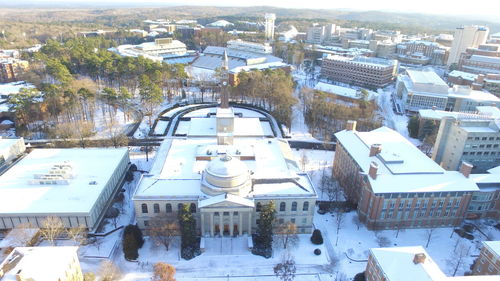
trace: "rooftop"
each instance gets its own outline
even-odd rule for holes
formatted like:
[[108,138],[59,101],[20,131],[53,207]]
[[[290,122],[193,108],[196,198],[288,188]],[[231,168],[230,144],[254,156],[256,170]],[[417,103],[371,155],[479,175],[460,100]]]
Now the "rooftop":
[[405,70],[413,83],[426,84],[431,84],[445,86],[447,87],[447,84],[433,71],[424,71],[409,69]]
[[489,248],[493,253],[495,253],[497,257],[500,256],[500,241],[483,241],[483,244]]
[[[349,98],[354,99],[360,99],[364,98],[360,91],[355,89],[329,84],[322,82],[318,82],[320,83],[317,83],[314,89],[317,90],[327,92],[332,94]],[[367,100],[371,100],[375,98],[377,94],[369,90]]]
[[[75,213],[85,213],[90,212],[108,181],[112,177],[114,170],[128,153],[127,148],[111,149],[100,149],[89,148],[85,149],[35,149],[6,172],[0,176],[0,214]],[[64,180],[67,184],[34,184],[35,178],[41,175],[47,175],[52,168],[65,163],[72,166],[71,178]]]
[[[382,270],[387,277],[387,281],[395,281],[406,280],[410,275],[412,280],[425,281],[430,281],[443,279],[446,277],[437,264],[432,259],[422,246],[416,246],[414,247],[375,248],[369,249],[372,255],[376,260]],[[421,253],[425,255],[425,262],[415,264],[413,260],[416,254],[421,254]]]
[[447,75],[450,77],[454,77],[459,78],[459,77],[465,80],[472,81],[473,81],[479,76],[476,74],[471,73],[455,70],[454,70]]
[[350,61],[354,63],[373,66],[380,67],[394,66],[398,64],[397,60],[390,60],[379,58],[367,57],[363,56],[347,57],[336,55],[327,55],[325,58],[329,60],[346,61]]
[[[18,247],[0,264],[0,268],[9,263],[17,263],[13,268],[6,272],[2,279],[0,278],[3,281],[14,281],[19,280],[15,277],[18,272],[22,272],[23,280],[60,280],[66,276],[66,272],[75,259],[77,259],[77,253],[78,247],[59,246],[57,247]],[[48,261],[50,261],[50,266],[48,266]]]
[[[345,130],[335,134],[339,142],[343,145],[359,166],[364,173],[368,172],[371,162],[378,164],[378,170],[376,180],[367,175],[374,193],[411,192],[430,192],[471,191],[475,191],[479,190],[475,183],[470,179],[465,177],[460,173],[455,171],[446,171],[412,144],[405,138],[395,131],[386,127],[382,127],[375,130],[368,132],[349,131]],[[370,146],[373,144],[380,144],[382,148],[381,152],[377,155],[369,157]]]

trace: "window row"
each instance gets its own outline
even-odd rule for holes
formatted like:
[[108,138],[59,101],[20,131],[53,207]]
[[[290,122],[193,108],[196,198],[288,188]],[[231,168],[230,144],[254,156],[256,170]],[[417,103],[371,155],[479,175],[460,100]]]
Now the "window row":
[[[172,213],[173,211],[172,204],[168,203],[166,204],[165,205],[165,212],[168,213]],[[148,206],[148,204],[144,203],[142,204],[141,205],[141,209],[142,213],[149,213]],[[153,213],[160,213],[160,206],[158,203],[154,203],[156,204],[153,204]],[[192,213],[196,213],[196,208],[197,210],[196,204],[192,203],[189,206],[189,211]],[[180,212],[183,209],[184,205],[183,203],[179,203],[177,206],[177,210]]]
[[[279,211],[282,212],[286,211],[286,204],[285,202],[281,202],[279,205]],[[291,205],[291,211],[293,212],[297,211],[298,207],[298,203],[294,201]],[[302,211],[308,211],[309,209],[309,202],[307,201],[303,203],[302,207]],[[256,211],[259,212],[262,210],[262,205],[259,201],[256,205]]]

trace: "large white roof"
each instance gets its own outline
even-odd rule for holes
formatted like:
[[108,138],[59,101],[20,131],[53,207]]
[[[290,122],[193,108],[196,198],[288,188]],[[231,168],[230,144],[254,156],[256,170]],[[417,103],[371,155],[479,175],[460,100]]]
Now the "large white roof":
[[483,244],[493,251],[497,256],[497,257],[500,256],[500,241],[483,241]]
[[[369,249],[372,255],[380,266],[388,281],[395,281],[408,280],[411,275],[411,280],[426,281],[440,280],[446,278],[445,274],[441,270],[437,264],[432,259],[422,246],[417,246],[413,247],[376,248]],[[426,257],[424,262],[415,264],[413,261],[415,254],[418,254],[423,253]]]
[[18,280],[16,277],[17,272],[21,272],[25,280],[59,280],[66,277],[66,272],[74,262],[75,257],[77,260],[77,253],[78,247],[62,246],[57,247],[17,247],[4,261],[0,266],[7,263],[13,258],[18,255],[22,255],[21,259],[15,266],[15,267],[6,272],[1,281],[14,281]]
[[[6,172],[0,176],[0,214],[34,214],[61,213],[86,213],[90,212],[108,181],[112,176],[116,167],[128,153],[127,148],[111,149],[96,149],[92,148],[82,149],[35,149]],[[70,180],[68,185],[51,185],[29,184],[36,174],[46,174],[54,165],[63,163],[69,160],[77,177]]]
[[445,86],[447,86],[447,84],[433,71],[424,71],[409,69],[406,70],[406,71],[408,75],[413,82],[413,83],[430,84]]
[[[374,193],[409,192],[440,192],[463,191],[478,191],[479,189],[472,180],[455,171],[446,171],[412,144],[405,138],[393,130],[386,127],[382,127],[375,130],[368,132],[346,131],[346,130],[336,133],[337,140],[343,145],[359,166],[363,172],[367,173],[372,161],[378,164],[377,178],[375,180],[367,176]],[[370,146],[373,144],[380,144],[382,148],[382,152],[375,156],[369,157]]]
[[454,70],[447,75],[450,77],[459,77],[465,80],[471,81],[475,81],[475,79],[479,76],[476,74],[474,74],[466,72],[455,70]]

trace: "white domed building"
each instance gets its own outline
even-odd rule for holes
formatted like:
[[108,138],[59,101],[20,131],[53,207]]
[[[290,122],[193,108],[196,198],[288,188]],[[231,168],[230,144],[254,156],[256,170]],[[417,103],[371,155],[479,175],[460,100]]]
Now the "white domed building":
[[158,150],[153,164],[148,174],[143,175],[133,197],[138,225],[144,229],[148,228],[152,219],[157,216],[174,216],[183,205],[189,205],[191,212],[195,214],[199,234],[203,236],[232,236],[253,234],[257,228],[257,222],[262,206],[274,200],[278,223],[295,222],[300,233],[312,233],[314,208],[317,196],[309,177],[299,169],[287,141],[277,137],[270,115],[242,107],[209,107],[186,111],[180,115],[171,138],[166,138]]

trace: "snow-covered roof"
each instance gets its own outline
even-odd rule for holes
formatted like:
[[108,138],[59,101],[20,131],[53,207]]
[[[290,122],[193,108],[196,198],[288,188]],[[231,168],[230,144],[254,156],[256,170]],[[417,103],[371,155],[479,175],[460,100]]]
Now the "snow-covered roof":
[[500,58],[496,57],[487,56],[477,55],[472,55],[470,59],[470,60],[487,63],[496,64],[500,64]]
[[26,88],[35,88],[34,85],[22,81],[18,82],[16,82],[6,83],[0,84],[0,96],[8,96],[10,95],[19,93],[21,89]]
[[453,117],[457,119],[476,119],[485,120],[496,119],[500,118],[500,111],[497,107],[489,106],[476,106],[477,112],[456,112],[440,110],[428,109],[421,109],[418,111],[421,118],[427,119],[440,120],[444,117]]
[[448,92],[448,97],[467,99],[478,101],[488,101],[498,103],[500,103],[500,98],[499,98],[492,94],[484,91],[474,90],[466,86],[462,86],[456,85],[455,86],[449,89]]
[[500,256],[500,241],[483,241],[483,244],[488,247],[491,251],[492,252],[498,257]]
[[500,174],[500,164],[499,166],[492,168],[486,171],[488,171],[488,173],[493,174]]
[[[349,98],[354,99],[361,99],[364,97],[363,96],[359,90],[346,87],[339,86],[326,83],[322,82],[318,82],[320,83],[317,83],[314,89],[317,90],[327,92],[332,94]],[[377,94],[371,91],[368,91],[368,95],[367,99],[372,100],[376,95]]]
[[390,60],[386,59],[369,57],[361,56],[351,57],[347,57],[336,55],[328,55],[327,54],[326,59],[332,60],[343,61],[349,61],[356,64],[367,65],[378,67],[383,67],[394,66],[398,64],[398,60]]
[[447,84],[433,71],[424,71],[411,69],[407,69],[406,71],[413,83],[426,84],[431,84],[445,86],[447,87]]
[[[416,147],[405,138],[395,131],[386,127],[382,127],[375,130],[368,132],[349,131],[345,130],[335,134],[338,140],[346,149],[359,166],[364,173],[368,172],[371,163],[374,162],[378,165],[377,179],[367,176],[374,193],[425,192],[479,191],[477,186],[471,179],[467,178],[461,173],[454,171],[446,171],[431,159],[424,154]],[[369,156],[370,148],[372,144],[380,144],[382,148],[380,153],[374,156]]]
[[477,106],[476,108],[479,113],[483,115],[487,115],[493,117],[491,118],[499,119],[500,117],[500,110],[498,107],[492,106]]
[[5,273],[5,275],[0,279],[3,281],[13,281],[20,280],[15,277],[18,272],[22,272],[23,280],[62,280],[68,277],[66,275],[70,267],[74,266],[75,260],[78,261],[77,253],[78,247],[66,246],[50,247],[16,247],[9,256],[0,264],[0,268],[10,263],[15,264],[15,266]]
[[476,74],[471,73],[455,70],[454,70],[447,75],[450,77],[454,77],[459,78],[459,77],[465,80],[471,81],[475,81],[475,79],[479,76]]
[[225,20],[219,20],[214,22],[213,22],[207,25],[207,26],[224,27],[232,25],[234,25],[234,24]]
[[[235,133],[233,145],[218,145],[215,135],[215,118],[207,117],[192,117],[191,122],[204,125],[194,126],[202,131],[206,131],[202,126],[211,127],[209,134],[202,135],[192,128],[186,138],[180,138],[166,139],[159,148],[157,155],[148,175],[143,176],[133,198],[143,200],[165,198],[172,200],[189,198],[195,200],[209,197],[201,191],[201,182],[202,174],[211,160],[223,154],[228,154],[243,164],[247,170],[251,170],[251,178],[257,181],[252,192],[244,197],[247,198],[270,195],[277,196],[290,196],[315,197],[316,195],[310,179],[306,176],[301,174],[288,143],[281,139],[265,137],[261,135],[257,136],[248,136],[242,137]],[[237,130],[255,131],[251,126],[261,127],[258,118],[235,117],[235,130],[239,127],[246,127]],[[212,112],[203,108],[202,113]],[[241,126],[237,125],[238,120],[242,120]],[[199,114],[189,113],[195,116]],[[244,116],[251,115],[245,113]]]
[[228,193],[224,194],[217,195],[206,199],[204,199],[199,201],[198,207],[201,208],[226,202],[249,207],[254,207],[255,205],[253,200],[248,199],[235,195]]
[[[92,148],[82,149],[35,149],[6,172],[0,176],[0,214],[27,214],[72,213],[87,213],[91,211],[106,185],[115,172],[115,169],[128,153],[127,148],[109,149]],[[73,177],[68,180],[68,184],[31,184],[30,181],[34,180],[36,175],[47,174],[56,165],[66,163],[71,164]]]
[[[429,255],[422,246],[417,246],[413,247],[376,248],[370,249],[370,253],[379,265],[382,271],[387,278],[387,281],[394,281],[407,280],[410,275],[412,280],[425,281],[434,281],[446,278],[446,277],[439,267]],[[425,262],[415,264],[413,260],[416,254],[425,254]]]

